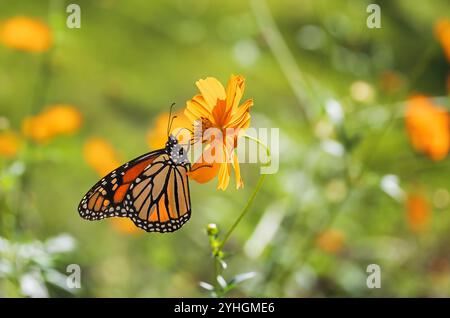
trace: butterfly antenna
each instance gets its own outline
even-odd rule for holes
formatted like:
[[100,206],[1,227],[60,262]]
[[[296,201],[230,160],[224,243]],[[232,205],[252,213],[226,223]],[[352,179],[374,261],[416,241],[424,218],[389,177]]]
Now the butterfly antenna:
[[167,136],[169,136],[170,131],[173,121],[177,116],[175,116],[172,118],[173,109],[175,105],[175,103],[172,103],[170,107],[169,116],[168,124],[167,129]]

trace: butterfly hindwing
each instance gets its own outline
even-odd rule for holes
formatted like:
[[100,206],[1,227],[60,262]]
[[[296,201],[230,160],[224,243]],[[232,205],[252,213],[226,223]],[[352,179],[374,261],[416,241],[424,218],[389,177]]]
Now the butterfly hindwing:
[[155,231],[160,232],[171,232],[178,229],[189,220],[191,210],[190,205],[190,199],[187,175],[187,167],[182,165],[167,164],[167,155],[161,155],[159,158],[155,159],[154,163],[146,169],[141,174],[130,187],[130,190],[125,201],[125,205],[129,212],[129,216],[137,226],[142,228],[147,231],[151,232]]

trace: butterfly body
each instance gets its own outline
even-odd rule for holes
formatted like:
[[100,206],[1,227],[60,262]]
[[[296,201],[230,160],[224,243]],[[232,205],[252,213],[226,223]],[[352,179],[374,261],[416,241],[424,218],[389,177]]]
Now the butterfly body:
[[164,149],[152,151],[126,163],[114,170],[94,185],[81,201],[78,208],[80,216],[88,220],[97,220],[110,217],[128,217],[139,227],[148,232],[172,232],[180,228],[189,220],[191,212],[191,206],[187,173],[190,169],[190,164],[187,158],[187,152],[174,136],[170,135]]

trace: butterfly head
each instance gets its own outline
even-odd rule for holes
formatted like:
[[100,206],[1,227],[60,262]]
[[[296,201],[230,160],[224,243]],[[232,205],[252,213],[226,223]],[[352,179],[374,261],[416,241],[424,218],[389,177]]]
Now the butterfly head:
[[177,139],[172,135],[170,135],[167,142],[166,143],[166,150],[170,157],[170,159],[174,164],[181,165],[189,164],[189,161],[187,156],[188,154],[188,150],[184,145],[179,143]]

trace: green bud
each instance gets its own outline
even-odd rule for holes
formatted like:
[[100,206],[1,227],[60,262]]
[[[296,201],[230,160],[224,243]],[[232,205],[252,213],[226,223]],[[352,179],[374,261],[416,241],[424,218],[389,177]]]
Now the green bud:
[[207,232],[209,236],[213,236],[217,235],[219,231],[217,225],[213,223],[211,223],[207,225]]

